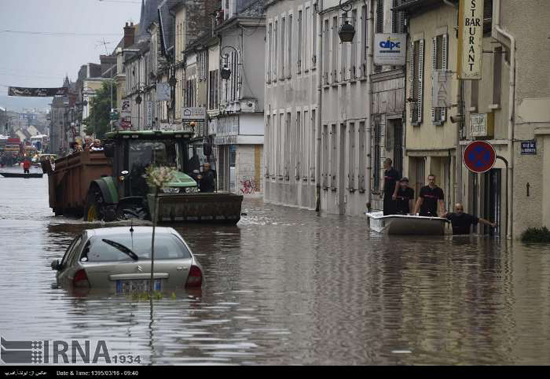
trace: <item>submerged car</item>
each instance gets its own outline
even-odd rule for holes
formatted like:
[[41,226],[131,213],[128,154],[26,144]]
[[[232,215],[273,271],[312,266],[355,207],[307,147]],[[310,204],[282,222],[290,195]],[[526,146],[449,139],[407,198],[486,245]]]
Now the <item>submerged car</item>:
[[[86,230],[72,241],[61,261],[55,259],[50,266],[57,271],[57,282],[59,286],[78,288],[103,288],[118,293],[146,292],[150,289],[151,267],[152,227],[112,227]],[[171,227],[157,227],[155,231],[154,270],[154,291],[183,288],[201,288],[203,276],[201,266],[180,234]]]

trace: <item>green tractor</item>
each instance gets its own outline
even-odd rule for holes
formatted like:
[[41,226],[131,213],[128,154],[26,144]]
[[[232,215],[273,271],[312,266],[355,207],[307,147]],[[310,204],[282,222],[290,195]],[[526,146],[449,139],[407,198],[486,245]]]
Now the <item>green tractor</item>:
[[[240,219],[243,196],[229,193],[216,192],[212,193],[200,192],[197,182],[194,178],[200,166],[198,156],[192,156],[191,133],[180,131],[115,131],[107,134],[107,139],[104,144],[104,155],[111,160],[112,172],[110,176],[102,175],[100,179],[93,180],[89,186],[83,218],[88,221],[98,220],[111,221],[135,218],[150,220],[154,210],[158,207],[157,222],[215,222],[236,224]],[[149,166],[157,167],[162,166],[174,168],[173,179],[162,188],[155,197],[155,190],[147,185],[146,171]]]

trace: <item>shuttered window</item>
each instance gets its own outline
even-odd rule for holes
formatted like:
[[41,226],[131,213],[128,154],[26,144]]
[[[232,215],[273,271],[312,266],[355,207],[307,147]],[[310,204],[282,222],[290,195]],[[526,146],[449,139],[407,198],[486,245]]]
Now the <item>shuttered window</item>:
[[[376,16],[375,33],[383,33],[384,31],[384,0],[379,0],[377,1],[376,12]],[[375,65],[374,68],[374,73],[378,73],[382,71],[382,66]]]
[[[448,38],[446,34],[436,36],[432,40],[432,70],[444,70],[448,69],[448,59],[447,55],[448,47]],[[442,125],[446,120],[446,116],[447,110],[443,107],[432,107],[431,113],[433,125]],[[435,98],[431,100],[435,103]]]
[[[393,11],[392,14],[392,33],[404,33],[405,31],[405,12],[403,11]],[[394,8],[400,5],[406,1],[404,0],[393,0],[393,4],[392,4]]]
[[423,98],[423,88],[424,66],[424,39],[413,41],[411,48],[411,58],[410,65],[411,69],[410,82],[410,97],[412,100],[410,103],[410,107],[411,123],[416,126],[422,124]]
[[287,78],[291,78],[292,70],[292,45],[293,37],[292,33],[293,25],[293,18],[292,14],[289,14],[288,19],[288,42],[287,61],[286,66],[287,74]]
[[303,42],[303,30],[302,26],[303,20],[303,14],[302,10],[298,10],[298,23],[297,27],[298,31],[298,41],[297,57],[298,55],[297,64],[297,72],[301,74],[302,64],[302,58],[303,54],[302,50]]

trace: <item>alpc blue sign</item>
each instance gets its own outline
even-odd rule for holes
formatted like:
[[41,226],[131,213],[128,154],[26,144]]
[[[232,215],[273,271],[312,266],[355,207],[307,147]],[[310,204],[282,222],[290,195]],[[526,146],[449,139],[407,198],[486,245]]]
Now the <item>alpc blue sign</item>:
[[381,33],[375,34],[374,43],[374,65],[383,65],[402,66],[406,64],[406,34],[396,34]]

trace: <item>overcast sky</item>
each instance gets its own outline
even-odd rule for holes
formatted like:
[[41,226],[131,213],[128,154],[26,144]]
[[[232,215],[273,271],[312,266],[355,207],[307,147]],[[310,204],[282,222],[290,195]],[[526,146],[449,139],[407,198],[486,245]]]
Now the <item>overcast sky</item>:
[[99,64],[99,55],[106,53],[103,40],[108,43],[107,48],[110,54],[122,37],[125,23],[131,21],[138,24],[142,0],[0,0],[0,106],[10,109],[25,107],[46,106],[52,99],[23,98],[7,97],[7,86],[36,87],[60,87],[66,74],[74,81],[81,65],[91,62]]

